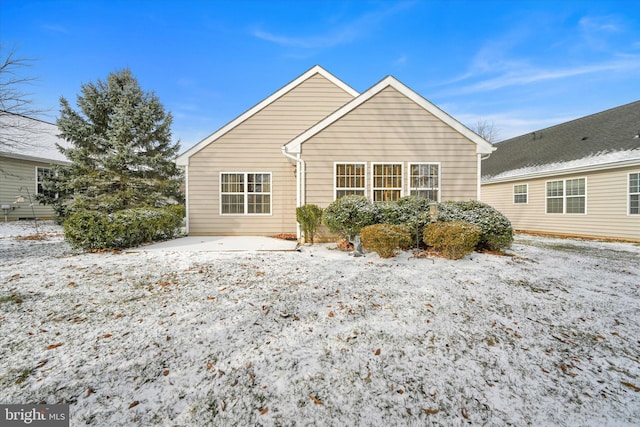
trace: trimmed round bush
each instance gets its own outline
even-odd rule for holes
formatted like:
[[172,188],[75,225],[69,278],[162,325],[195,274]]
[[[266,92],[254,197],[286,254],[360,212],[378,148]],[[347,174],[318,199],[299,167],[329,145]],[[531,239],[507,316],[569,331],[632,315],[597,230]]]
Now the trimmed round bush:
[[376,224],[362,228],[361,233],[362,244],[364,248],[375,252],[382,258],[389,258],[394,257],[398,248],[405,249],[409,247],[412,239],[408,228],[402,225],[382,224]]
[[84,210],[73,213],[63,224],[65,238],[72,247],[87,250],[114,249],[122,249],[137,246],[143,243],[172,238],[177,234],[182,223],[184,208],[175,207],[161,208],[138,208],[119,211],[112,213]]
[[450,222],[436,222],[427,226],[424,231],[424,241],[426,245],[431,246],[448,258],[453,259],[459,259],[472,252],[478,243],[481,235],[481,231],[480,227],[470,223],[459,221],[452,221]]
[[362,228],[376,223],[376,210],[372,202],[363,196],[353,195],[349,195],[336,200],[329,205],[323,212],[323,223],[330,231],[338,233],[345,238],[352,239],[359,234]]
[[510,246],[513,241],[513,229],[509,219],[496,209],[485,203],[478,201],[450,201],[438,204],[437,220],[446,222],[455,221],[461,221],[471,223],[477,225],[481,230],[481,235],[476,248],[480,250],[485,249],[493,251],[498,251]]

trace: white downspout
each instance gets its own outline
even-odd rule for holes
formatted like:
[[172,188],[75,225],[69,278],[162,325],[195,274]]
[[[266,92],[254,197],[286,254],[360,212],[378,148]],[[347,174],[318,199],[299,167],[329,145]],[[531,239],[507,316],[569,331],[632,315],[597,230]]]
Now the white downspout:
[[184,180],[185,188],[185,225],[186,233],[188,236],[190,231],[189,226],[189,216],[190,212],[189,205],[189,167],[187,164],[184,168],[184,172],[185,182]]
[[[306,165],[303,159],[301,158],[299,153],[295,156],[287,152],[286,146],[281,146],[282,154],[286,157],[296,162],[297,169],[296,180],[296,207],[304,206],[306,197],[305,192],[305,181]],[[301,237],[301,232],[300,225],[301,224],[297,223],[297,236],[299,240]]]
[[478,163],[477,184],[477,200],[482,202],[481,197],[481,186],[482,168],[481,166],[482,160],[487,159],[491,156],[491,153],[485,154],[483,157],[483,155],[479,153],[478,156]]

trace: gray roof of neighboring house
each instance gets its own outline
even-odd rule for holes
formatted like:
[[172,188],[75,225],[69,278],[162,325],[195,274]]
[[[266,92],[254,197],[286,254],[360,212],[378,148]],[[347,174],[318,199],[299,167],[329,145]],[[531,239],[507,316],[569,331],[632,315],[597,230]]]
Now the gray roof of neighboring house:
[[498,148],[489,158],[482,161],[482,180],[487,181],[553,173],[555,171],[567,171],[578,168],[585,168],[637,159],[640,163],[640,101],[631,103],[503,141],[494,145]]
[[59,131],[57,125],[24,116],[0,111],[0,156],[40,162],[66,164],[70,163],[66,157],[57,150],[56,143],[68,148],[68,142],[58,137]]

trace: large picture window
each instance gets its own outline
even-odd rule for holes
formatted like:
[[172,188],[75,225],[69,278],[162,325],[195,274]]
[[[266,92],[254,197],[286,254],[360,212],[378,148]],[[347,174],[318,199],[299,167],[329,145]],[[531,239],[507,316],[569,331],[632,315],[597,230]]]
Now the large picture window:
[[586,214],[586,178],[578,178],[565,180],[549,181],[546,184],[546,213]]
[[629,173],[629,215],[640,215],[640,173]]
[[221,173],[220,180],[220,212],[224,215],[266,215],[271,214],[271,173],[252,173],[240,172],[238,173]]
[[373,201],[394,201],[399,199],[402,194],[402,164],[386,164],[374,163],[372,167],[373,169]]
[[347,195],[365,195],[366,187],[365,188],[366,178],[366,163],[335,163],[335,200]]
[[433,201],[439,201],[440,183],[440,165],[435,163],[418,163],[418,164],[409,164],[409,177],[410,195],[421,196]]

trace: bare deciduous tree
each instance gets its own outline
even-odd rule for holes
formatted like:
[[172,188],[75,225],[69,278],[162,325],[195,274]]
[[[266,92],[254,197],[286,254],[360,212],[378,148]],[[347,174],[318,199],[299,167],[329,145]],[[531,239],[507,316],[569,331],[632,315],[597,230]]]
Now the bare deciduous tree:
[[32,66],[35,60],[17,56],[17,48],[10,48],[0,45],[0,149],[13,149],[29,145],[38,132],[42,132],[33,120],[22,120],[20,116],[33,118],[45,112],[33,106],[32,93],[27,91],[27,86],[34,82],[37,78],[23,74],[24,70]]
[[472,130],[489,142],[493,144],[497,142],[499,138],[499,130],[495,127],[494,123],[486,120],[478,120],[472,128]]

